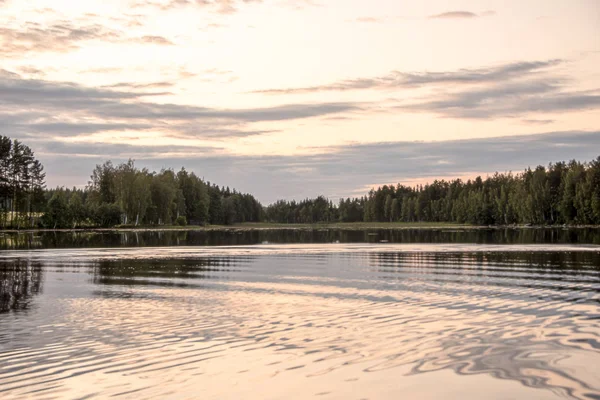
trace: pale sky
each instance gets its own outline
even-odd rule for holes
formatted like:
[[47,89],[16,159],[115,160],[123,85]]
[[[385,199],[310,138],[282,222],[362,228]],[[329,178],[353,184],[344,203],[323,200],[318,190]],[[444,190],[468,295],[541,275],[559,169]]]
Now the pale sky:
[[499,171],[520,171],[528,166],[569,159],[589,160],[600,155],[600,0],[493,1],[279,0],[0,0],[0,133],[28,143],[46,167],[48,185],[85,186],[94,165],[109,159],[116,163],[133,157],[139,167],[178,169],[183,166],[210,181],[255,194],[265,204],[280,198],[299,199],[322,194],[332,198],[362,194],[373,185],[424,182],[438,178],[467,177]]

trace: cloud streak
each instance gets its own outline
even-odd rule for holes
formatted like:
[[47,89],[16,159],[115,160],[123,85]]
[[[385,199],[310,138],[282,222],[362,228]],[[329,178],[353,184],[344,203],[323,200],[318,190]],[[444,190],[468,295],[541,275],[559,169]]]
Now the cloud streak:
[[247,4],[257,4],[262,3],[262,0],[169,0],[165,1],[140,1],[132,5],[132,8],[141,8],[150,7],[165,10],[175,9],[185,7],[194,7],[218,14],[233,14],[238,12],[240,6]]
[[[148,96],[158,96],[168,93],[160,91],[134,91],[125,89],[146,89],[152,86],[164,86],[165,82],[158,82],[150,85],[122,84],[113,85],[113,88],[94,88],[66,82],[54,82],[38,79],[25,79],[19,75],[8,71],[0,71],[0,124],[23,135],[50,133],[55,134],[60,129],[73,135],[100,131],[157,129],[168,133],[188,136],[195,131],[205,133],[205,137],[238,137],[258,134],[258,130],[247,130],[246,125],[259,122],[297,120],[360,111],[363,106],[353,103],[330,103],[292,104],[269,107],[241,109],[225,109],[166,103],[153,103],[143,99]],[[56,117],[68,122],[57,123]],[[124,90],[115,90],[116,86]]]
[[398,105],[390,107],[394,111],[429,112],[445,117],[470,119],[485,118],[512,117],[530,113],[546,113],[580,111],[600,108],[600,90],[576,91],[569,90],[572,82],[557,72],[557,67],[564,65],[566,61],[558,59],[543,61],[516,62],[492,67],[442,72],[402,72],[394,71],[384,76],[364,78],[349,79],[323,85],[296,88],[259,90],[251,93],[259,94],[282,95],[369,90],[388,91],[404,91],[422,88],[443,88],[430,94],[420,101],[406,100]]
[[492,16],[496,14],[495,12],[490,10],[491,11],[486,11],[480,14],[477,14],[473,12],[467,11],[450,11],[434,15],[429,16],[430,19],[469,19],[481,17]]
[[257,90],[250,93],[271,94],[298,94],[335,91],[368,90],[387,90],[407,88],[413,88],[421,86],[440,84],[474,84],[491,83],[530,76],[547,70],[564,62],[563,60],[555,59],[555,60],[524,62],[516,62],[492,67],[473,69],[464,69],[446,72],[405,72],[393,71],[386,75],[375,77],[348,79],[328,84],[314,86],[294,88]]
[[63,53],[71,52],[80,49],[83,44],[91,42],[107,42],[119,44],[135,43],[139,44],[169,46],[175,44],[166,37],[155,35],[148,35],[137,37],[131,37],[123,30],[114,28],[95,22],[90,22],[86,19],[81,21],[61,20],[46,24],[35,22],[27,22],[17,26],[6,24],[0,27],[0,55],[5,57],[20,58],[32,53],[46,53],[50,52]]
[[472,12],[466,11],[448,11],[450,12],[445,12],[443,13],[430,16],[429,18],[436,19],[457,19],[474,18],[478,17],[478,15]]
[[440,99],[434,99],[423,102],[398,106],[398,109],[435,113],[444,117],[474,119],[487,118],[510,117],[531,113],[547,113],[551,114],[559,112],[583,111],[600,108],[600,90],[592,91],[569,91],[563,92],[561,85],[535,81],[510,84],[499,84],[482,89],[465,90],[460,92],[444,96]]

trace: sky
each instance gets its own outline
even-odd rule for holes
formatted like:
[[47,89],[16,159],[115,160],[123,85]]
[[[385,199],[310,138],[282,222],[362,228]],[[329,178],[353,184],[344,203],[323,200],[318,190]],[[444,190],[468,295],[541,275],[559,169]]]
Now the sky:
[[600,156],[600,0],[491,1],[443,0],[411,1],[381,0],[0,0],[0,134],[26,142],[45,166],[48,186],[85,186],[95,165],[111,159],[115,164],[132,158],[139,167],[186,169],[211,182],[255,194],[262,203],[324,195],[333,199],[364,194],[371,187],[398,182],[411,185],[444,178],[470,178],[491,173],[513,171],[561,160],[590,160]]

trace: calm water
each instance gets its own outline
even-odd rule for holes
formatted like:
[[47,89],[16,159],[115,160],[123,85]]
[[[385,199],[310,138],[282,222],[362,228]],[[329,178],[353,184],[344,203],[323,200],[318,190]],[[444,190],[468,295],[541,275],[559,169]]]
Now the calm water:
[[[5,248],[53,247],[39,250],[6,250],[0,252],[0,398],[82,398],[118,396],[124,398],[281,399],[295,398],[380,399],[414,398],[507,399],[600,398],[600,249],[592,240],[575,245],[564,237],[542,235],[536,245],[510,235],[491,244],[486,232],[474,238],[426,232],[424,237],[397,235],[394,243],[375,243],[374,235],[365,234],[364,243],[310,243],[225,246],[225,241],[194,243],[199,238],[189,234],[177,244],[171,235],[161,240],[152,234],[138,235],[144,240],[120,237],[113,248],[99,248],[102,239],[87,239],[91,248],[67,249],[67,237],[52,242],[38,237],[28,245],[2,242]],[[277,240],[255,237],[259,243]],[[123,247],[177,245],[170,247]],[[115,237],[100,235],[109,242]],[[288,237],[279,241],[293,243]]]
[[217,246],[248,245],[268,243],[286,244],[295,243],[379,243],[383,242],[396,243],[469,243],[492,244],[579,244],[583,243],[600,245],[600,229],[586,228],[571,228],[521,229],[517,228],[487,229],[464,228],[458,229],[403,229],[395,230],[371,229],[367,230],[313,229],[232,230],[214,231],[162,231],[116,232],[84,232],[0,233],[0,250],[17,249],[34,249],[92,247],[146,247],[169,246]]

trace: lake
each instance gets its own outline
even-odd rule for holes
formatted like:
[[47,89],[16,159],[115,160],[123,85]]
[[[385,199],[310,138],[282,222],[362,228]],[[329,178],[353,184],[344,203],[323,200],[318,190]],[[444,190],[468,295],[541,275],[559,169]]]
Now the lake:
[[600,399],[600,249],[597,230],[534,229],[524,230],[429,230],[339,231],[333,230],[285,231],[53,233],[3,234],[0,241],[0,317],[0,399],[102,398],[303,399],[440,399],[554,399],[559,398]]

